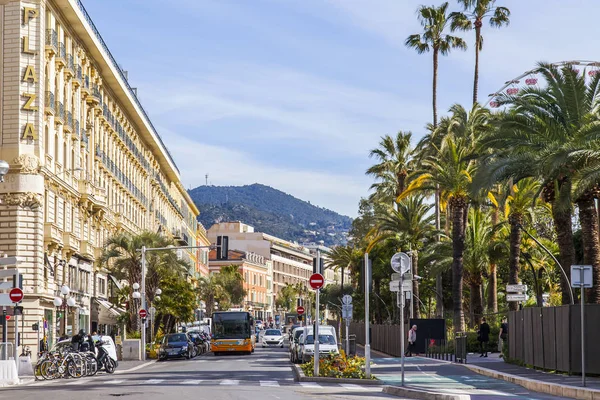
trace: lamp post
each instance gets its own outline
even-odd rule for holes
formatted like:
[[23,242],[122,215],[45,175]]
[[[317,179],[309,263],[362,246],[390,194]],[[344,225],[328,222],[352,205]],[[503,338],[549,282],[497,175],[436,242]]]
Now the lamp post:
[[2,160],[0,160],[0,182],[4,182],[4,176],[8,173],[9,169],[9,165],[6,161]]
[[66,335],[66,325],[68,321],[67,313],[68,313],[70,307],[73,307],[77,304],[74,298],[69,296],[71,290],[65,283],[60,290],[60,294],[63,297],[57,296],[54,298],[53,303],[57,308],[58,310],[62,310],[63,312],[62,318],[63,320],[61,324],[62,336]]

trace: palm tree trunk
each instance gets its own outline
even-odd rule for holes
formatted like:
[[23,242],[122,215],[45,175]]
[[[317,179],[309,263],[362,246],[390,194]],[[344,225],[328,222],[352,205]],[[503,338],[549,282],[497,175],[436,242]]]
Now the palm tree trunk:
[[[573,241],[573,237],[571,217],[571,213],[570,209],[561,211],[555,203],[552,208],[552,214],[555,228],[557,235],[557,239],[559,250],[559,260],[562,266],[566,268],[575,264],[575,253]],[[562,304],[570,304],[570,284],[565,278],[559,266],[557,264],[556,269],[557,273],[560,277],[562,297]]]
[[[579,211],[579,220],[581,225],[582,233],[583,250],[584,258],[584,263],[593,267],[593,282],[600,282],[600,243],[598,239],[598,217],[595,209],[594,198],[589,194],[584,194],[577,204]],[[600,303],[600,291],[596,283],[587,293],[589,303]]]
[[[413,302],[413,314],[415,319],[420,319],[420,311],[419,302],[420,298],[419,293],[419,284],[417,279],[413,279],[413,295],[415,296],[415,300]],[[411,253],[412,258],[413,276],[418,275],[418,254],[417,250],[413,250]]]
[[[510,232],[509,249],[510,253],[509,260],[509,275],[508,284],[519,284],[520,256],[520,247],[522,236],[522,234],[520,226],[522,222],[522,215],[514,215],[509,216],[509,220],[511,228]],[[515,312],[518,308],[518,302],[509,302],[509,309]]]
[[473,96],[473,104],[477,103],[478,94],[479,62],[479,54],[481,38],[481,21],[479,21],[479,26],[476,21],[475,31],[476,35],[475,52],[475,68],[474,75]]
[[464,215],[466,208],[465,199],[452,199],[455,204],[451,207],[452,219],[452,237],[453,245],[452,282],[453,316],[454,333],[465,331],[465,323],[462,300],[463,290],[463,271],[464,267],[463,263],[465,243],[465,220]]
[[434,48],[433,53],[433,83],[432,87],[433,92],[432,95],[433,117],[433,124],[434,128],[437,127],[437,86],[438,64],[438,54],[439,50],[436,48]]
[[[491,262],[489,271],[488,284],[487,307],[489,312],[496,313],[498,312],[497,289],[497,266],[495,262]],[[498,207],[495,207],[492,216],[492,223],[494,227],[498,224],[499,216],[499,211]],[[495,237],[495,235],[492,235],[492,241]]]
[[473,327],[477,327],[481,324],[481,320],[483,313],[483,298],[481,294],[481,276],[477,277],[473,277],[473,281],[470,285],[471,295],[471,308],[473,317],[472,320]]
[[[436,315],[440,318],[444,318],[443,292],[443,285],[442,274],[443,273],[439,272],[436,277]],[[441,228],[441,219],[440,198],[440,194],[439,185],[436,184],[435,197],[435,226],[437,231],[439,232]],[[440,242],[440,236],[438,233],[436,236],[436,242]]]

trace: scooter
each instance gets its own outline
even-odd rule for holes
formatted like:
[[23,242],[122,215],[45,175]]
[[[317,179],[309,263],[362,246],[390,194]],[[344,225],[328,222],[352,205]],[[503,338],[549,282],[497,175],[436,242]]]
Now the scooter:
[[116,363],[109,355],[107,350],[103,346],[104,342],[99,341],[95,344],[98,350],[97,361],[98,365],[98,369],[104,368],[105,371],[110,374],[114,373],[116,367]]

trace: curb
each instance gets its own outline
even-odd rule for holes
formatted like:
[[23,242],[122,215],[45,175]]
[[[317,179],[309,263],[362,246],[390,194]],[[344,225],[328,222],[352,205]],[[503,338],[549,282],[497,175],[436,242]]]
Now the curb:
[[389,386],[384,386],[383,391],[384,393],[392,395],[399,397],[412,399],[435,400],[470,400],[470,395],[459,395],[440,393],[432,392],[414,388],[407,387]]
[[600,400],[600,390],[558,384],[540,381],[515,375],[504,373],[490,369],[474,365],[466,364],[461,364],[465,367],[475,373],[489,377],[502,380],[519,385],[531,391],[569,398],[587,400]]
[[299,382],[331,383],[340,383],[355,384],[375,386],[379,386],[383,384],[381,381],[377,380],[346,378],[319,377],[306,377],[302,370],[299,366],[294,364],[290,367],[292,367],[292,371],[294,375],[294,381]]

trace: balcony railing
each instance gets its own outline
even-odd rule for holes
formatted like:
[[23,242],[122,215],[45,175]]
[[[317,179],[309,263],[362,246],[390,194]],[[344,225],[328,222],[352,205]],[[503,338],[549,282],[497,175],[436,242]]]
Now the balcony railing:
[[60,42],[58,44],[58,51],[56,55],[55,61],[59,67],[64,66],[66,62],[66,48],[64,43]]
[[45,94],[45,110],[46,114],[53,115],[55,114],[55,98],[54,93],[50,91],[46,91]]
[[67,60],[66,63],[67,72],[69,72],[72,76],[74,73],[74,68],[75,70],[74,62],[74,58],[72,54],[67,54],[66,59]]
[[74,120],[74,132],[73,132],[76,137],[81,140],[81,138],[80,125],[79,120]]
[[82,69],[81,65],[76,65],[76,69],[75,78],[80,81],[82,80]]
[[55,122],[60,124],[64,123],[65,117],[65,112],[64,105],[61,101],[56,101],[56,107]]
[[56,31],[52,29],[46,29],[46,33],[45,38],[46,49],[53,53],[57,52],[58,44],[58,36]]
[[73,116],[71,111],[66,111],[66,119],[64,129],[65,131],[72,132],[73,126]]

